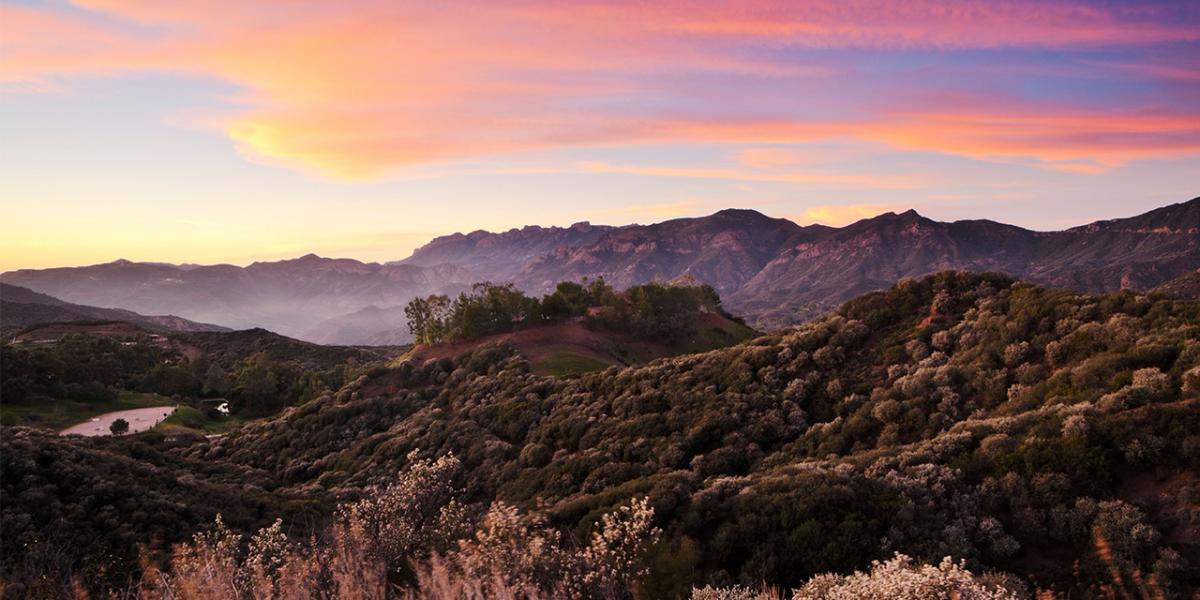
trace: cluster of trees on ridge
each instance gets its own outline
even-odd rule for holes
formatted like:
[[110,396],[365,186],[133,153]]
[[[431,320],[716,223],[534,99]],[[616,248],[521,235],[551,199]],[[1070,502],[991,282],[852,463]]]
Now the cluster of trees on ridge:
[[[467,545],[531,539],[501,518],[479,520],[501,501],[563,537],[565,547],[585,548],[605,516],[644,498],[658,536],[618,597],[667,598],[752,598],[730,590],[767,583],[789,591],[841,587],[868,592],[875,575],[911,581],[917,562],[950,566],[929,575],[954,579],[958,562],[998,583],[1020,579],[1027,592],[1069,598],[1143,597],[1134,585],[1152,586],[1144,597],[1188,597],[1200,586],[1194,503],[1200,447],[1200,303],[1135,293],[1090,295],[1043,289],[1000,276],[943,273],[855,299],[824,319],[727,348],[563,380],[535,375],[522,355],[503,345],[483,345],[450,359],[408,361],[368,375],[280,415],[212,439],[176,440],[153,433],[97,440],[65,440],[21,428],[1,438],[4,579],[13,582],[68,582],[76,574],[98,593],[140,581],[140,546],[159,558],[220,511],[231,530],[249,535],[280,517],[289,537],[309,539],[309,524],[337,522],[336,504],[366,499],[412,466],[452,456],[462,464],[449,478],[457,505],[476,515]],[[467,562],[442,564],[448,577],[478,563],[457,544],[442,550]],[[407,563],[430,578],[433,554],[417,554]],[[862,577],[811,578],[820,573],[863,573]],[[508,574],[525,573],[517,552]],[[194,500],[182,503],[181,477]],[[959,598],[985,597],[959,589]]]
[[558,283],[554,292],[540,298],[528,296],[511,284],[476,283],[470,293],[463,293],[453,300],[444,294],[413,299],[405,308],[409,328],[418,343],[428,344],[475,339],[493,334],[576,318],[585,318],[589,324],[624,330],[640,336],[672,339],[686,332],[698,312],[722,313],[720,297],[711,286],[686,279],[669,284],[653,282],[617,291],[600,279],[580,283],[567,281]]

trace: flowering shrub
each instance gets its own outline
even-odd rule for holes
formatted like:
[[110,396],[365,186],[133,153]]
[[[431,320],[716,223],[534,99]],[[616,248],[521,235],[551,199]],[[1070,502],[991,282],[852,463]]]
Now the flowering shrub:
[[1062,432],[1063,437],[1069,439],[1082,439],[1087,435],[1088,429],[1087,419],[1082,415],[1075,414],[1069,416],[1063,421]]
[[1190,369],[1183,374],[1182,379],[1182,391],[1185,395],[1194,396],[1200,395],[1200,365]]
[[[921,564],[898,552],[891,560],[873,562],[870,570],[849,575],[824,574],[815,576],[793,591],[791,600],[1018,600],[1024,597],[1024,589],[1006,576],[977,576],[966,569],[963,562],[956,562],[947,556],[937,565]],[[691,600],[777,600],[785,596],[773,590],[765,589],[758,590],[740,586],[721,588],[707,587],[692,590]]]
[[537,515],[523,516],[513,507],[500,503],[493,505],[473,538],[460,541],[458,549],[443,556],[436,556],[417,566],[417,587],[405,594],[409,598],[436,599],[467,598],[471,599],[504,598],[626,598],[635,583],[647,573],[643,567],[645,550],[657,540],[660,532],[651,525],[653,510],[643,497],[604,516],[589,545],[574,550]]
[[451,454],[433,460],[417,460],[414,452],[409,454],[411,465],[403,475],[385,487],[375,490],[360,501],[341,507],[338,517],[344,527],[361,527],[373,545],[381,560],[392,570],[400,570],[406,567],[408,559],[426,556],[430,550],[444,550],[454,540],[470,533],[465,509],[455,498],[457,491],[453,486],[453,478],[461,468],[461,462]]
[[[603,516],[588,545],[576,549],[539,514],[523,515],[513,506],[495,502],[475,529],[450,482],[462,465],[451,455],[434,460],[417,460],[392,483],[353,503],[344,505],[324,538],[302,546],[287,539],[280,520],[254,534],[245,545],[242,536],[230,530],[219,516],[210,530],[196,534],[191,542],[176,547],[168,572],[148,568],[139,591],[143,599],[204,600],[214,598],[257,600],[288,600],[304,598],[386,598],[397,597],[445,600],[469,598],[624,598],[646,571],[643,567],[646,549],[658,539],[660,531],[652,525],[653,511],[644,497]],[[398,584],[395,575],[410,570],[413,586]]]
[[725,588],[715,588],[711,586],[693,589],[690,600],[778,600],[778,595],[769,590],[756,590],[751,588],[740,586]]
[[897,554],[886,562],[874,562],[869,572],[857,572],[851,575],[818,575],[795,591],[793,600],[1019,600],[1023,595],[970,573],[963,564],[946,557],[937,565],[919,564],[903,554]]

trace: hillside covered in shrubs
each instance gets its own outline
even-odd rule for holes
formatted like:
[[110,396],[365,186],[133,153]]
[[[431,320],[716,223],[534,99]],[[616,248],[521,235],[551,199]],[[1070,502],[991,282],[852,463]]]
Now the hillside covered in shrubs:
[[287,338],[265,331],[153,333],[127,323],[70,323],[31,327],[26,333],[42,335],[33,341],[0,344],[0,423],[38,427],[54,424],[48,415],[74,415],[79,418],[113,409],[118,397],[130,393],[157,394],[165,402],[198,407],[212,405],[204,399],[226,398],[232,411],[240,417],[255,417],[273,414],[285,406],[306,402],[329,390],[335,390],[358,377],[370,364],[388,361],[399,349],[321,346]]
[[653,282],[617,291],[601,280],[561,281],[554,291],[539,298],[527,295],[511,284],[499,285],[484,282],[475,284],[470,293],[464,292],[453,299],[443,294],[413,299],[405,307],[409,329],[418,343],[429,344],[477,339],[489,335],[574,319],[584,320],[592,327],[628,331],[640,337],[655,337],[670,340],[690,332],[699,315],[706,313],[720,314],[730,319],[734,318],[722,310],[720,298],[712,287],[686,279],[668,284]]
[[[979,590],[958,597],[1023,597],[1039,590],[1079,599],[1146,592],[1187,598],[1200,584],[1200,302],[1129,293],[1097,296],[1042,289],[1001,276],[941,273],[852,300],[824,319],[727,348],[562,379],[538,376],[512,347],[487,344],[457,357],[374,368],[343,387],[217,438],[181,438],[152,433],[111,440],[61,440],[24,429],[5,428],[1,441],[4,578],[11,586],[80,581],[94,590],[144,588],[148,556],[167,581],[185,576],[188,557],[209,556],[195,548],[221,545],[210,538],[191,538],[195,523],[229,512],[238,519],[224,524],[250,537],[280,517],[279,531],[325,548],[308,570],[330,586],[356,538],[381,568],[374,576],[395,594],[468,587],[496,585],[495,568],[520,579],[521,598],[557,593],[537,582],[556,578],[495,548],[532,540],[563,553],[548,565],[597,573],[597,596],[752,598],[765,585],[806,598],[842,598],[889,578],[931,585],[968,581]],[[346,511],[405,481],[414,468],[453,460],[444,478],[454,500],[437,502],[448,528],[380,559],[386,534],[348,519]],[[180,477],[203,490],[241,484],[247,495],[210,496],[187,521],[115,509],[132,497],[151,496],[169,504]],[[73,531],[71,523],[111,506],[104,530]],[[126,478],[113,465],[132,459],[145,474]],[[96,492],[56,484],[85,477]],[[633,531],[644,544],[623,544],[617,531]],[[80,475],[78,455],[95,464]],[[63,531],[53,542],[41,532]]]

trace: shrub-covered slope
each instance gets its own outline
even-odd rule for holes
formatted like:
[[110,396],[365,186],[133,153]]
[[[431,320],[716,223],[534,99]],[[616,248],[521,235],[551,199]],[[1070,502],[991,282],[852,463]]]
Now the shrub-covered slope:
[[1086,560],[1097,526],[1124,537],[1120,546],[1147,571],[1196,568],[1182,557],[1196,556],[1195,462],[1200,456],[1200,370],[1200,303],[1133,295],[1091,296],[1046,290],[999,277],[945,273],[857,299],[826,319],[730,348],[599,373],[564,383],[530,374],[527,363],[503,347],[483,348],[455,360],[403,365],[267,422],[190,451],[282,474],[284,484],[310,490],[352,491],[395,472],[412,450],[433,454],[452,451],[465,462],[471,494],[531,505],[542,502],[563,524],[588,523],[589,513],[647,493],[675,546],[663,553],[664,569],[695,573],[700,580],[795,584],[814,572],[851,569],[896,550],[935,559],[947,554],[1061,585],[1073,585],[1072,560]]
[[67,572],[92,589],[119,588],[136,578],[142,551],[151,559],[159,558],[171,544],[186,541],[193,532],[211,523],[218,513],[233,526],[247,529],[261,527],[280,517],[298,525],[330,510],[306,500],[293,501],[283,494],[267,491],[271,482],[269,475],[219,462],[181,459],[169,451],[183,440],[171,440],[156,431],[125,438],[66,438],[38,430],[6,427],[0,439],[0,526],[4,570],[0,575],[4,597],[55,598],[57,578]]
[[[1200,458],[1200,302],[1126,293],[1096,296],[1047,290],[999,276],[943,273],[855,299],[825,319],[728,348],[560,380],[534,375],[523,357],[505,346],[484,346],[457,358],[405,363],[363,377],[339,391],[219,438],[162,450],[182,461],[204,461],[261,475],[260,488],[321,503],[357,497],[369,484],[384,483],[413,458],[453,453],[463,462],[465,499],[483,502],[499,499],[548,513],[554,522],[584,537],[600,512],[646,495],[665,534],[653,553],[642,592],[648,597],[678,595],[698,583],[796,586],[817,572],[859,570],[898,551],[935,563],[945,555],[966,559],[973,569],[1011,571],[1037,586],[1084,592],[1110,575],[1112,561],[1183,594],[1200,582],[1196,463]],[[5,488],[4,512],[21,510],[20,488]],[[36,519],[22,522],[29,529],[45,526]]]

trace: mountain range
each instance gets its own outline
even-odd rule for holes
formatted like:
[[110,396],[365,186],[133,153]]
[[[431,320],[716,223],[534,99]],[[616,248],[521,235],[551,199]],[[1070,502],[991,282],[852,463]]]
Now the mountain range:
[[228,331],[225,327],[204,323],[200,323],[172,315],[150,316],[139,314],[129,310],[106,308],[69,303],[45,294],[38,293],[23,287],[0,283],[0,331],[18,330],[35,324],[83,321],[116,321],[132,323],[156,331],[205,332]]
[[214,322],[235,329],[263,328],[295,338],[337,344],[343,339],[317,336],[323,320],[350,314],[370,306],[399,307],[418,294],[455,293],[470,286],[471,274],[455,266],[421,267],[364,263],[349,259],[329,259],[310,254],[296,259],[273,262],[257,262],[243,268],[231,265],[183,266],[122,260],[86,267],[15,271],[0,275],[0,281],[32,289],[67,301],[106,307],[117,307],[142,313],[168,312],[199,321]]
[[1041,232],[987,220],[935,221],[913,211],[886,213],[839,228],[816,225],[803,226],[751,210],[727,209],[705,217],[676,219],[654,224],[615,227],[578,223],[567,228],[531,226],[499,233],[479,231],[436,238],[403,260],[382,264],[314,256],[248,265],[181,266],[124,261],[84,267],[13,271],[0,275],[0,280],[73,302],[152,313],[169,313],[235,328],[262,327],[308,341],[343,344],[394,344],[409,340],[402,306],[415,296],[436,293],[455,294],[477,281],[512,282],[530,294],[548,291],[559,281],[601,277],[619,289],[652,280],[690,276],[715,287],[729,309],[763,330],[810,319],[859,294],[886,288],[901,279],[948,269],[999,272],[1049,286],[1089,292],[1150,289],[1200,270],[1200,197],[1128,218],[1100,221],[1060,231]]

